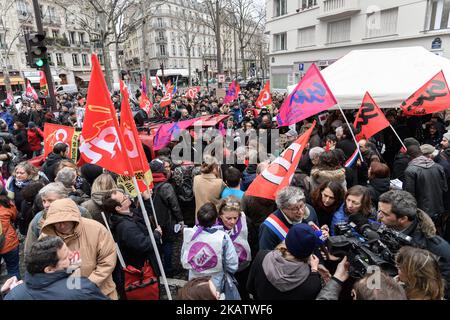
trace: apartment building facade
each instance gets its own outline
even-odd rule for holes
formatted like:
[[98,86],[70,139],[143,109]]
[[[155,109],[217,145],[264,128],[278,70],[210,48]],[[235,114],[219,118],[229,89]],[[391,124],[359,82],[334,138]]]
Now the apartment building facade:
[[312,63],[317,64],[320,68],[324,68],[352,50],[417,46],[421,46],[443,57],[450,58],[450,0],[444,0],[286,0],[266,0],[267,12],[265,33],[269,36],[270,46],[269,56],[271,85],[273,90],[285,90],[287,86],[297,83]]

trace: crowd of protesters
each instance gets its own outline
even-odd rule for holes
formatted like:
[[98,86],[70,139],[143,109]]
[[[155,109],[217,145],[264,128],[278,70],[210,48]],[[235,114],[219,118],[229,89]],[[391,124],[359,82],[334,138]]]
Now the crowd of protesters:
[[[181,161],[172,158],[172,150],[181,142],[173,141],[147,159],[153,175],[153,189],[142,194],[146,211],[119,186],[117,175],[90,163],[79,167],[68,158],[69,146],[57,143],[40,167],[34,166],[28,161],[43,153],[44,123],[53,123],[80,128],[79,109],[85,108],[86,96],[58,95],[55,113],[39,102],[25,101],[15,106],[3,106],[0,115],[0,152],[1,174],[0,213],[1,227],[0,258],[2,267],[6,267],[8,279],[1,288],[3,299],[126,299],[124,276],[117,254],[118,247],[125,263],[139,270],[149,263],[157,277],[162,273],[157,262],[157,255],[161,255],[165,276],[183,278],[188,283],[178,290],[177,299],[282,300],[394,299],[442,300],[449,297],[450,273],[450,188],[450,117],[449,111],[418,117],[404,117],[399,110],[389,109],[384,113],[402,141],[388,127],[368,140],[358,141],[362,157],[351,168],[345,165],[357,148],[342,113],[330,110],[326,121],[316,124],[290,184],[278,192],[275,200],[245,194],[250,185],[283,151],[312,126],[315,116],[290,127],[279,128],[279,139],[263,146],[250,138],[252,134],[270,134],[277,129],[276,115],[286,95],[272,94],[272,105],[256,109],[255,104],[259,90],[242,90],[237,100],[227,104],[216,93],[203,91],[193,100],[177,92],[165,120],[180,121],[207,115],[221,114],[229,116],[224,122],[223,148],[234,155],[234,163],[224,163],[223,158],[206,154],[200,164],[193,161],[198,148],[192,147],[193,155]],[[316,231],[320,230],[324,239],[335,234],[335,225],[363,216],[413,238],[411,245],[401,247],[396,256],[397,277],[381,272],[377,289],[368,285],[370,273],[357,279],[350,277],[349,257],[339,258],[323,251]],[[152,120],[166,114],[159,104],[163,95],[161,90],[155,90]],[[153,246],[142,212],[148,212],[157,248]],[[120,96],[115,92],[111,98],[120,116]],[[199,142],[203,148],[218,141],[210,134],[209,140]],[[356,109],[345,113],[352,124]],[[238,128],[244,131],[244,142],[237,134]],[[79,279],[76,286],[70,286],[71,278]],[[22,243],[24,250],[22,262],[19,252]],[[26,267],[23,275],[20,269],[22,263]],[[139,102],[138,92],[132,99]],[[158,219],[152,218],[153,207]]]

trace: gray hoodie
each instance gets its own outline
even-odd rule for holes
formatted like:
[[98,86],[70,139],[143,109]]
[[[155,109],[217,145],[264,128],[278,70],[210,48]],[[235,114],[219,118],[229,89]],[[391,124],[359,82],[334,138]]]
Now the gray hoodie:
[[284,292],[292,290],[299,286],[306,281],[310,274],[310,268],[308,264],[301,262],[290,261],[283,258],[281,252],[277,250],[273,250],[265,256],[262,264],[265,275],[272,285],[279,291]]

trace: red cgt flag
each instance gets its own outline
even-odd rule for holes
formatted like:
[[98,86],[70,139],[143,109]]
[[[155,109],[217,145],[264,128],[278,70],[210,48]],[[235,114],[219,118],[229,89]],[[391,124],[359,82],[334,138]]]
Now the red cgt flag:
[[195,98],[200,91],[200,87],[198,86],[194,87],[192,87],[188,89],[186,93],[186,97],[190,98],[191,99],[195,99]]
[[313,126],[309,129],[300,137],[294,142],[259,175],[256,178],[250,185],[246,192],[246,196],[254,196],[274,200],[278,192],[285,187],[289,185],[301,158],[304,148],[309,141],[312,130],[315,128],[316,122],[314,121]]
[[272,104],[272,100],[270,92],[270,81],[267,81],[257,100],[255,104],[257,108],[261,108],[264,106],[270,105]]
[[80,156],[85,163],[95,164],[115,173],[128,176],[133,174],[129,161],[124,150],[124,144],[122,135],[120,133],[115,110],[100,66],[96,55],[92,53],[92,68],[86,104],[85,118],[83,128],[81,134]]
[[389,121],[388,121],[383,113],[374,101],[368,92],[366,92],[361,106],[360,107],[354,122],[354,126],[357,133],[356,138],[358,141],[362,139],[368,139],[380,131],[384,129],[390,125]]
[[140,101],[139,105],[141,109],[145,110],[148,113],[146,114],[150,114],[150,112],[153,106],[152,102],[150,100],[145,93],[142,93],[140,97]]
[[440,71],[406,100],[402,102],[401,107],[405,115],[412,116],[419,116],[444,110],[450,107],[450,92],[443,71]]
[[125,85],[124,85],[123,81],[120,81],[120,89],[122,96],[120,127],[121,133],[124,139],[124,144],[127,155],[130,160],[133,171],[137,179],[139,188],[141,192],[146,191],[146,185],[149,186],[152,182],[152,176],[146,156],[141,143],[133,117],[129,103],[129,95]]
[[42,71],[39,71],[40,75],[40,90],[44,96],[47,96],[48,94],[48,87],[46,77],[44,71],[40,70]]
[[[44,128],[44,156],[47,157],[47,155],[53,151],[53,147],[58,143],[65,143],[69,148],[69,158],[76,162],[77,154],[76,150],[78,149],[79,139],[80,132],[76,132],[74,127],[65,126],[56,124],[49,123],[45,123]],[[72,151],[75,150],[75,152]]]
[[160,103],[160,107],[165,107],[170,105],[172,101],[173,97],[173,94],[174,86],[171,86],[167,91],[163,98],[161,99]]
[[35,100],[38,100],[38,95],[35,90],[31,85],[30,81],[28,80],[27,82],[26,91],[25,95]]

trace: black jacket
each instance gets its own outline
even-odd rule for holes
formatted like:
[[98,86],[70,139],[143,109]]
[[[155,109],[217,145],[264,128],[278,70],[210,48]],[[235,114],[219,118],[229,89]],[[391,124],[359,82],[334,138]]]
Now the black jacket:
[[41,169],[45,174],[49,180],[50,182],[54,182],[55,176],[56,178],[55,171],[55,170],[59,162],[64,159],[61,155],[51,152],[48,156],[46,160]]
[[26,153],[30,151],[31,150],[29,144],[28,145],[28,140],[27,131],[24,129],[18,129],[20,130],[15,130],[13,131],[14,137],[14,144],[18,149],[20,151],[24,153]]
[[413,222],[403,233],[410,236],[412,239],[412,245],[429,251],[437,256],[438,258],[441,273],[447,284],[445,294],[446,299],[450,299],[450,244],[441,237],[436,235],[436,230],[433,221],[422,210],[418,209],[416,217]]
[[398,179],[404,182],[404,175],[405,171],[408,166],[408,165],[411,160],[411,158],[407,155],[403,153],[399,152],[395,157],[393,164],[391,177],[393,178],[391,179]]
[[353,141],[351,137],[349,138],[351,139],[344,139],[338,142],[337,141],[336,148],[340,149],[345,152],[344,153],[346,157],[346,159],[350,158],[353,154],[355,152],[356,148],[355,142]]
[[173,187],[170,183],[166,182],[161,182],[155,184],[153,191],[154,196],[153,197],[154,206],[159,225],[161,226],[163,233],[163,241],[172,241],[174,236],[174,232],[173,227],[177,222],[183,221],[183,216],[178,202],[178,198]]
[[377,178],[370,180],[370,181],[367,187],[368,187],[371,197],[372,201],[372,205],[376,208],[377,208],[380,195],[390,190],[390,179],[388,178]]
[[[160,274],[156,258],[149,234],[142,216],[137,212],[130,216],[119,214],[113,214],[110,218],[111,230],[112,234],[120,249],[126,265],[130,265],[138,269],[142,268],[147,260],[149,261],[156,274]],[[159,233],[154,232],[155,240],[158,245],[159,239]]]
[[[28,273],[25,274],[24,284],[19,285],[13,289],[5,296],[4,300],[109,300],[93,282],[84,277],[69,279],[70,273],[63,271],[59,271],[52,273],[40,273],[32,275]],[[73,284],[72,288],[67,285],[69,284]]]
[[448,189],[445,173],[443,167],[435,163],[434,161],[423,156],[421,156],[412,160],[405,171],[405,180],[403,184],[403,189],[411,193],[416,198],[418,208],[424,211],[432,217],[436,217],[444,212],[444,193],[446,193]]
[[448,149],[441,151],[437,157],[435,158],[435,162],[441,165],[444,169],[446,175],[447,181],[448,190],[447,191],[444,195],[444,206],[448,213],[450,213],[450,148],[446,148]]
[[[258,252],[252,264],[248,278],[247,285],[247,289],[250,294],[252,294],[255,300],[314,300],[321,290],[321,278],[318,272],[311,272],[308,278],[302,283],[293,289],[288,291],[280,291],[270,282],[263,268],[263,260],[271,251],[267,250],[263,250]],[[287,277],[289,275],[283,275]]]

